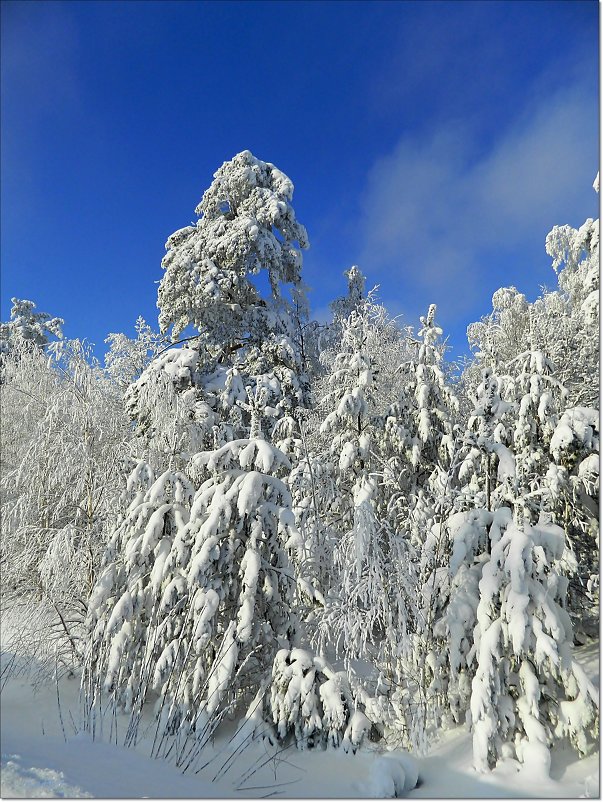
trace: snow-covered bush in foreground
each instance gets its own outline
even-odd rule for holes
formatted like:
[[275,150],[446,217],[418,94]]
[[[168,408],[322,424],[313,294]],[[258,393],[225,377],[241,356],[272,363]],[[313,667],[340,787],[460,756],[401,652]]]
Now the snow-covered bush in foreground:
[[398,753],[375,758],[372,762],[365,790],[368,798],[398,798],[406,796],[408,792],[415,788],[419,779],[417,763],[409,754],[398,752]]
[[341,746],[346,751],[355,752],[372,726],[364,712],[358,707],[350,687],[346,672],[335,672],[325,659],[300,648],[279,650],[274,661],[270,694],[270,709],[278,738],[282,740],[292,733],[299,748],[329,745],[335,747]]

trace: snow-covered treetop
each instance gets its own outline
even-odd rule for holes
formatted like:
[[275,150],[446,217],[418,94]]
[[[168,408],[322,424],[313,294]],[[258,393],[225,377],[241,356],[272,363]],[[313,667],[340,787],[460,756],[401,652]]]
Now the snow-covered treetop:
[[529,305],[525,296],[513,286],[498,289],[492,296],[492,313],[478,322],[470,324],[467,329],[467,336],[470,347],[475,351],[477,356],[490,363],[494,362],[493,354],[497,354],[500,361],[507,361],[527,344],[525,338],[526,320],[529,315]]
[[502,400],[500,396],[500,384],[499,379],[495,376],[490,368],[484,368],[482,371],[482,382],[478,387],[476,391],[477,398],[473,415],[469,418],[469,428],[472,428],[473,422],[475,418],[480,418],[489,422],[496,421],[513,406],[507,402]]
[[[599,262],[599,221],[588,218],[578,230],[568,225],[555,226],[546,237],[546,252],[553,260],[553,268],[558,275],[560,289],[568,295],[574,305],[580,306],[587,322],[598,326]],[[598,174],[592,187],[599,192],[599,175]]]
[[[160,284],[157,304],[160,310],[159,322],[163,333],[171,326],[174,340],[190,325],[196,327],[211,345],[227,343],[233,344],[245,337],[258,340],[266,323],[274,330],[275,317],[287,303],[282,294],[282,284],[288,284],[298,303],[301,286],[302,250],[309,245],[305,227],[297,222],[292,205],[293,183],[272,164],[257,159],[248,151],[243,151],[227,162],[215,173],[214,180],[195,210],[199,218],[195,223],[174,233],[166,243],[167,253],[162,262],[165,274]],[[262,269],[266,270],[270,288],[270,299],[264,300],[250,277],[259,274]]]
[[334,320],[341,319],[339,320],[347,319],[353,311],[358,311],[366,299],[366,292],[365,290],[366,278],[357,266],[355,265],[342,274],[346,277],[348,285],[348,291],[346,296],[338,298],[330,304]]
[[132,339],[121,333],[110,333],[104,341],[110,346],[105,358],[105,367],[109,375],[122,387],[126,387],[140,376],[152,357],[168,344],[165,337],[153,331],[143,318],[139,316],[135,324],[136,338]]
[[579,229],[575,229],[568,225],[555,226],[547,236],[546,241],[546,251],[553,259],[553,267],[558,274],[560,266],[564,264],[571,269],[575,269],[579,265],[580,257],[583,253],[587,256],[594,253],[598,253],[599,241],[599,221],[588,218]]
[[420,322],[422,326],[417,335],[423,340],[423,346],[420,350],[419,361],[427,363],[433,361],[439,361],[436,357],[435,347],[443,333],[441,328],[435,324],[435,314],[437,308],[435,304],[430,304],[428,311],[427,316],[420,316]]
[[9,322],[0,324],[0,350],[5,351],[9,347],[9,342],[30,342],[40,347],[46,345],[49,341],[49,334],[62,339],[62,327],[64,320],[57,317],[52,318],[48,313],[35,312],[36,305],[33,301],[11,298],[12,305]]

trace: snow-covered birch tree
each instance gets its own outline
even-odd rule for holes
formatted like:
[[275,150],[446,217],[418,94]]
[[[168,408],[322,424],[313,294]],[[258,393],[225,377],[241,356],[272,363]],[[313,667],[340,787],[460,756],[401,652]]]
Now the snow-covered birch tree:
[[2,478],[2,586],[4,602],[38,606],[41,628],[31,636],[41,642],[58,642],[67,662],[77,661],[83,648],[79,641],[86,600],[93,585],[106,540],[115,520],[115,509],[121,490],[121,476],[127,455],[128,422],[121,406],[119,389],[109,381],[92,356],[89,348],[78,340],[59,340],[43,349],[31,340],[23,339],[11,344],[5,355],[0,391],[3,411],[2,432],[4,468]]

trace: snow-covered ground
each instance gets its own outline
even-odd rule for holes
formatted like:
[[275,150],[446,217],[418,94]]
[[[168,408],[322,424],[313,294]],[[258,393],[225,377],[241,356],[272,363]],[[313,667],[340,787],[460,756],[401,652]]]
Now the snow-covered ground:
[[[387,775],[397,776],[396,753],[390,753],[385,762],[378,752],[363,748],[355,756],[341,751],[299,751],[293,747],[281,752],[266,742],[249,747],[232,760],[226,741],[218,741],[204,753],[205,769],[184,775],[169,763],[149,758],[149,739],[143,739],[135,749],[100,741],[76,731],[78,718],[78,681],[68,678],[33,689],[29,679],[16,676],[8,680],[1,694],[1,733],[2,737],[1,794],[3,798],[28,797],[208,798],[243,797],[336,797],[343,798],[383,796],[391,785]],[[418,760],[419,785],[406,795],[419,798],[549,797],[599,797],[599,753],[580,761],[568,747],[558,746],[553,751],[551,780],[537,779],[528,765],[521,767],[510,759],[490,774],[478,774],[472,769],[471,736],[461,728],[446,732],[426,757]],[[596,684],[600,681],[598,643],[578,649],[579,658]],[[412,769],[402,756],[402,770],[409,779]]]

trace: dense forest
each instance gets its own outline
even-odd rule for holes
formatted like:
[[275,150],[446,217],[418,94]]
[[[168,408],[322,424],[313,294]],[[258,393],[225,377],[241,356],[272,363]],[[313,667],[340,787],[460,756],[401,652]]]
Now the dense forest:
[[157,722],[152,752],[187,770],[224,723],[236,721],[241,744],[259,737],[304,748],[342,748],[353,753],[367,741],[422,753],[442,729],[464,723],[472,731],[474,766],[484,772],[509,755],[548,774],[552,744],[567,738],[579,754],[588,754],[598,737],[598,693],[574,656],[574,647],[599,636],[599,221],[587,220],[579,229],[557,224],[546,238],[553,287],[531,302],[515,286],[498,289],[483,317],[466,330],[472,358],[451,364],[433,303],[418,322],[393,319],[358,267],[351,265],[326,325],[311,319],[302,272],[302,253],[310,241],[292,206],[293,184],[280,170],[244,151],[221,166],[196,209],[196,221],[168,238],[158,293],[159,329],[138,318],[135,337],[110,333],[103,365],[84,341],[64,338],[61,319],[37,310],[33,301],[14,298],[10,320],[0,326],[0,387],[2,410],[2,604],[5,617],[26,613],[30,623],[2,647],[32,656],[41,683],[58,670],[81,678],[83,724],[93,735],[118,709],[130,715],[125,743],[136,744],[142,713],[152,707]]

